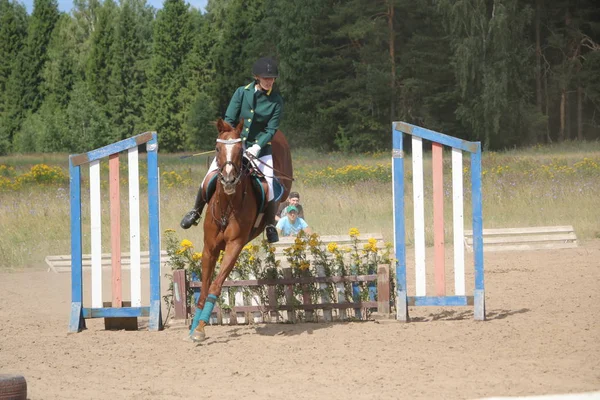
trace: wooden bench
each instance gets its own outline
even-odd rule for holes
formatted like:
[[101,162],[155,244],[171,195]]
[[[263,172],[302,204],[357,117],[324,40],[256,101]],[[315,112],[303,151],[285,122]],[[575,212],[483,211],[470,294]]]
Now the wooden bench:
[[[573,248],[578,246],[577,239],[573,226],[543,226],[541,227],[505,228],[495,229],[483,229],[483,235],[484,251],[512,251],[527,250],[554,249]],[[468,251],[473,251],[473,236],[472,231],[465,230],[465,246]]]
[[[54,256],[46,256],[45,261],[48,266],[48,271],[52,270],[54,273],[70,272],[71,268],[71,255],[58,255]],[[288,264],[284,253],[284,249],[294,245],[295,238],[291,237],[282,237],[280,241],[272,245],[276,248],[275,255],[277,259],[284,265]],[[319,238],[326,247],[329,243],[336,243],[341,247],[347,247],[351,245],[354,240],[348,235],[326,235]],[[378,248],[383,249],[384,247],[383,237],[381,233],[368,233],[359,235],[358,240],[359,249],[372,238],[376,239]],[[130,265],[130,253],[122,253],[121,258],[122,269],[127,270]],[[148,268],[149,264],[149,251],[140,252],[141,258],[141,268]],[[111,253],[103,253],[101,261],[103,268],[110,268],[111,264]],[[87,269],[91,268],[91,254],[83,254],[83,268]],[[166,251],[162,250],[160,254],[161,260],[161,264],[165,264],[169,259]]]
[[[287,260],[284,251],[287,248],[291,247],[295,241],[295,237],[283,237],[276,243],[272,244],[275,249],[275,258],[281,262],[282,266],[287,266]],[[347,234],[345,235],[323,235],[318,237],[325,247],[331,243],[335,243],[342,248],[349,248],[353,243],[354,239]],[[377,246],[380,250],[385,248],[385,244],[381,233],[365,233],[359,235],[357,238],[357,245],[359,250],[362,250],[364,244],[368,243],[368,239],[375,239],[377,242]],[[312,261],[312,257],[307,250],[307,259]]]
[[[69,272],[71,271],[71,255],[59,255],[55,256],[46,256],[45,261],[48,266],[48,271],[52,271],[56,273]],[[121,253],[121,267],[124,271],[130,268],[130,253]],[[141,268],[149,268],[149,251],[144,251],[140,253],[140,260]],[[111,253],[102,253],[101,258],[101,264],[103,268],[111,268]],[[82,257],[82,265],[83,269],[91,269],[91,254],[84,254]],[[163,250],[160,254],[160,262],[164,265],[169,259],[167,252]]]

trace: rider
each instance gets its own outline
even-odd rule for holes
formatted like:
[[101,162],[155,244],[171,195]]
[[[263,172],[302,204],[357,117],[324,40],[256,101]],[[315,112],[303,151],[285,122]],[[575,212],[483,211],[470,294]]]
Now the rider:
[[[274,81],[278,76],[278,69],[277,62],[269,57],[262,57],[255,62],[252,68],[254,80],[245,86],[239,87],[234,93],[225,114],[225,121],[235,127],[242,118],[243,124],[241,135],[244,142],[245,156],[250,159],[258,158],[259,162],[254,163],[264,175],[269,187],[265,215],[267,219],[266,230],[267,240],[271,243],[279,241],[274,219],[277,209],[273,194],[273,164],[272,151],[270,142],[278,129],[283,107],[283,100],[277,91],[273,90]],[[202,193],[204,179],[198,191],[194,208],[185,215],[180,224],[183,229],[188,229],[193,225],[197,225],[206,202]],[[206,176],[217,168],[216,161],[213,161]]]

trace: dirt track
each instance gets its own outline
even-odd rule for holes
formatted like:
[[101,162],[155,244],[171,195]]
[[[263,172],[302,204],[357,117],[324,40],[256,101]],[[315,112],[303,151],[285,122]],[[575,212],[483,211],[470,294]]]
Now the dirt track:
[[474,322],[471,308],[411,308],[412,324],[371,322],[208,327],[209,340],[198,346],[182,341],[186,331],[169,329],[157,333],[147,332],[104,331],[102,321],[88,321],[88,331],[71,335],[66,334],[70,307],[70,276],[41,270],[0,274],[0,373],[18,373],[27,377],[30,399],[147,399],[222,398],[227,397],[316,399],[378,398],[469,399],[478,397],[600,391],[600,240],[594,240],[575,249],[504,253],[485,253],[487,322]]

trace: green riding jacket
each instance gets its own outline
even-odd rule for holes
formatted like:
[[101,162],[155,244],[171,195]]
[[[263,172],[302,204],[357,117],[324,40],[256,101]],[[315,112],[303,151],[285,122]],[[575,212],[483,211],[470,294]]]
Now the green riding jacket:
[[283,109],[283,100],[279,93],[272,90],[268,92],[264,92],[260,90],[255,90],[255,82],[253,81],[247,85],[239,87],[234,93],[225,114],[225,121],[233,126],[237,126],[241,118],[244,124],[241,134],[242,138],[245,142],[245,147],[248,148],[257,143],[261,148],[259,157],[272,154],[270,143],[278,128]]

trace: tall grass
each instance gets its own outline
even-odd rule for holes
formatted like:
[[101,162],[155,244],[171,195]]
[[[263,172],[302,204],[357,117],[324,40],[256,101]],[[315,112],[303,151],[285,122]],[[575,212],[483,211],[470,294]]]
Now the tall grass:
[[[483,153],[483,202],[484,228],[550,225],[573,225],[580,239],[600,238],[600,142],[575,143],[557,146],[542,146],[496,153]],[[387,241],[393,241],[393,212],[391,179],[387,171],[391,171],[390,154],[350,155],[317,153],[309,150],[298,150],[293,154],[296,179],[292,190],[300,192],[307,222],[319,234],[345,234],[352,226],[363,232],[381,232]],[[40,164],[63,168],[66,177],[68,169],[68,156],[64,154],[0,157],[0,269],[17,269],[29,266],[43,266],[45,255],[70,254],[69,192],[67,179],[53,177],[51,181],[33,173],[31,167]],[[201,249],[202,228],[195,228],[185,231],[178,227],[180,219],[192,206],[198,185],[208,167],[208,156],[182,159],[176,154],[160,154],[161,186],[161,229],[174,228],[178,237],[189,239]],[[452,241],[452,206],[450,157],[449,151],[444,154],[444,170],[446,242]],[[426,241],[430,244],[434,238],[431,205],[431,159],[425,154]],[[412,244],[412,197],[410,157],[405,160],[406,172],[406,197],[407,243]],[[122,251],[128,251],[127,174],[122,171]],[[85,187],[87,176],[84,167],[82,201],[84,252],[89,252],[89,195]],[[109,252],[109,196],[103,189],[102,212],[103,250]],[[465,155],[465,228],[470,229],[469,157]],[[147,238],[146,202],[142,199],[142,244]],[[102,173],[106,178],[107,167],[103,164]],[[142,159],[141,176],[145,171],[145,165]]]

